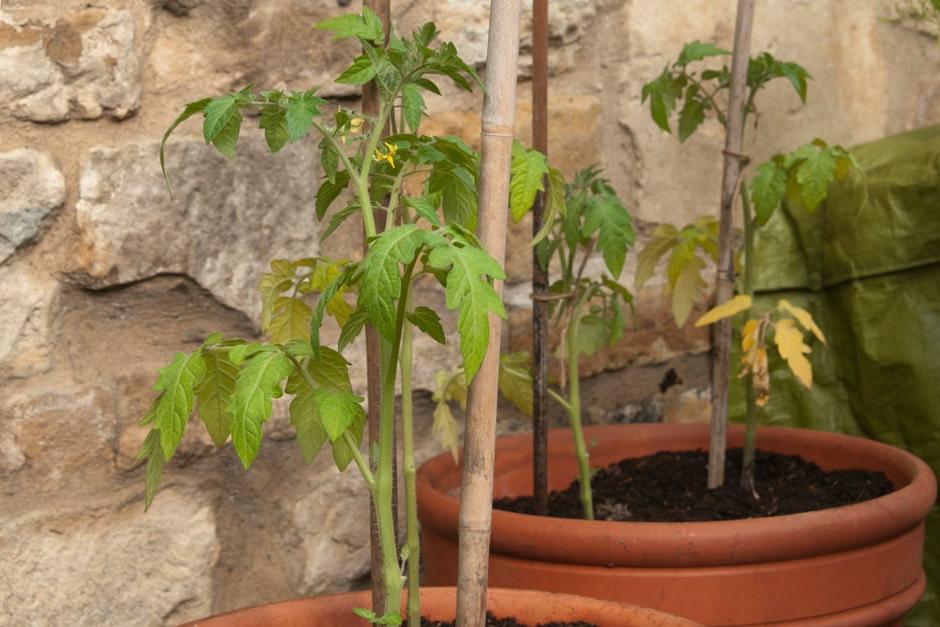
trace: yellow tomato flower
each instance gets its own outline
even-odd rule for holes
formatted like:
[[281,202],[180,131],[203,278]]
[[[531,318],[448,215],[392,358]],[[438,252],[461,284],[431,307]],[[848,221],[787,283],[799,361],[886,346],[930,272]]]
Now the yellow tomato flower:
[[387,148],[387,152],[383,154],[379,148],[375,149],[374,160],[377,162],[386,161],[393,168],[395,167],[394,156],[397,152],[397,147],[395,144],[391,144],[387,142],[383,142]]
[[356,116],[351,119],[349,123],[349,130],[350,134],[354,134],[359,133],[362,129],[364,122],[364,118]]

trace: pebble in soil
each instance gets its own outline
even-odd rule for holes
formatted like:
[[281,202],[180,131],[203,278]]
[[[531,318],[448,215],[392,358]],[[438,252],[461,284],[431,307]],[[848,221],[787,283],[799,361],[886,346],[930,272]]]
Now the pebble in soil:
[[[852,504],[885,495],[893,491],[893,486],[883,472],[864,470],[844,470],[826,471],[799,456],[757,451],[755,469],[756,500],[739,486],[742,448],[727,450],[725,485],[712,491],[706,488],[708,453],[703,451],[660,452],[646,457],[625,459],[597,471],[591,480],[596,519],[644,522],[689,522],[742,519],[801,513]],[[582,518],[580,482],[576,480],[565,490],[552,492],[549,497],[549,517]],[[533,497],[502,498],[494,501],[495,508],[521,513],[533,513]]]
[[[486,620],[486,627],[527,627],[527,625],[519,622],[514,617],[504,618],[497,618],[491,613],[487,613]],[[579,622],[560,622],[540,623],[535,627],[597,627],[593,623]],[[421,627],[455,627],[455,621],[435,621],[422,617],[421,622]],[[406,622],[404,627],[408,627]]]

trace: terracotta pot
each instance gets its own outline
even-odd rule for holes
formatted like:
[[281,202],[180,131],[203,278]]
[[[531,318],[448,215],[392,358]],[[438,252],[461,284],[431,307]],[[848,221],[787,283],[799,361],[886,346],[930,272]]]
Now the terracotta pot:
[[[535,625],[540,622],[582,620],[603,627],[647,626],[652,627],[693,627],[697,623],[656,611],[620,603],[571,595],[512,589],[489,589],[487,608],[499,617],[515,616],[520,622]],[[371,606],[371,592],[359,591],[269,604],[225,614],[193,622],[182,627],[321,627],[358,626],[367,624],[352,613],[353,608]],[[456,592],[454,587],[432,588],[421,590],[422,615],[434,620],[454,620]]]
[[[922,560],[926,516],[936,499],[936,481],[928,465],[905,451],[862,438],[798,429],[762,427],[758,433],[758,446],[783,454],[799,454],[828,470],[849,467],[883,470],[898,489],[889,495],[854,505],[807,513],[759,519],[696,523],[639,523],[559,519],[494,511],[489,576],[492,586],[513,586],[603,597],[654,608],[709,624],[881,625],[897,620],[915,604],[926,588]],[[459,473],[449,453],[431,459],[420,468],[417,480],[426,580],[431,586],[453,583],[455,576]],[[707,449],[707,425],[642,424],[587,428],[592,466],[601,467],[627,457],[637,457],[663,450]],[[525,434],[498,439],[494,492],[497,497],[531,494],[531,435]],[[550,432],[550,489],[565,488],[578,473],[569,430]],[[729,428],[730,446],[742,445],[743,427]]]

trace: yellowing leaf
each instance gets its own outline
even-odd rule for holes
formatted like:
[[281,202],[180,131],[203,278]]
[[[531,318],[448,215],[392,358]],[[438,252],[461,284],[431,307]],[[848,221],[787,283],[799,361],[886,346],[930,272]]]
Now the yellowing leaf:
[[672,310],[677,326],[681,327],[685,324],[700,293],[706,287],[706,283],[701,276],[701,271],[705,266],[704,262],[697,256],[693,256],[687,261],[676,279],[672,292]]
[[756,393],[756,402],[758,406],[764,406],[769,399],[770,384],[767,351],[764,345],[763,336],[766,320],[749,319],[745,324],[742,335],[742,345],[743,353],[742,357],[743,371],[737,376],[741,378],[751,374],[751,383]]
[[459,425],[452,415],[448,402],[440,401],[436,407],[433,416],[433,432],[439,437],[442,447],[450,451],[456,464],[458,460]]
[[815,323],[810,313],[804,309],[794,306],[786,299],[781,299],[778,304],[778,308],[791,314],[799,323],[805,329],[813,333],[823,344],[827,344],[825,337],[820,329]]
[[737,295],[730,300],[713,308],[698,319],[695,323],[696,327],[704,326],[732,316],[742,311],[749,309],[752,305],[752,297],[749,295]]
[[742,348],[744,353],[747,353],[757,341],[758,325],[758,321],[754,319],[749,319],[745,324],[742,331]]
[[804,356],[812,351],[804,342],[802,332],[795,327],[793,319],[784,319],[777,322],[775,330],[775,342],[780,354],[786,361],[790,369],[801,383],[809,389],[812,385],[812,371],[810,362]]

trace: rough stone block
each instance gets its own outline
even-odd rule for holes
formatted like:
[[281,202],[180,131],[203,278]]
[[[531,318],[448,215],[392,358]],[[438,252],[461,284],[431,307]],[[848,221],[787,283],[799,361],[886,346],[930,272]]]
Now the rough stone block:
[[35,239],[40,232],[46,217],[65,202],[66,189],[64,176],[49,155],[25,148],[0,153],[0,264],[8,259],[18,247]]

